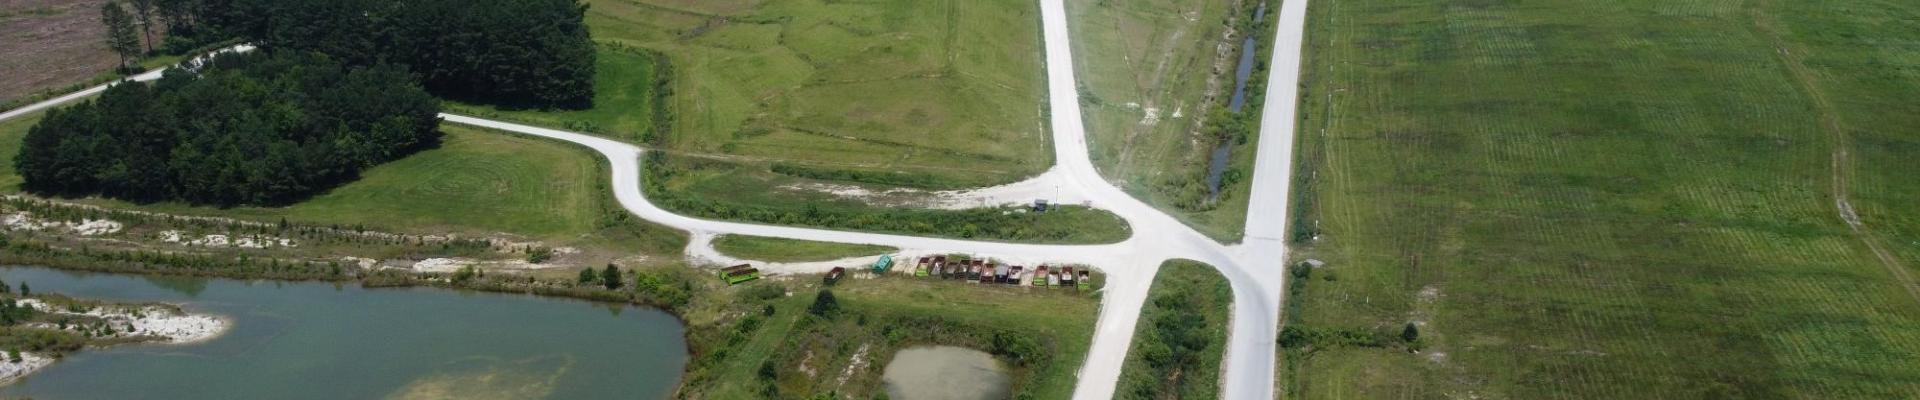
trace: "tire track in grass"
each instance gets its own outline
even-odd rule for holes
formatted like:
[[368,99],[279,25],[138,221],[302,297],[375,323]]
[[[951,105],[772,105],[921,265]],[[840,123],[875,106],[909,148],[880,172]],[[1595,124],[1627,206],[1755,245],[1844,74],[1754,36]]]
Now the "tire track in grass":
[[1762,9],[1770,3],[1759,0],[1746,9],[1753,20],[1753,29],[1777,49],[1776,56],[1786,68],[1795,85],[1809,98],[1820,121],[1818,126],[1828,131],[1834,146],[1830,163],[1831,173],[1831,191],[1838,215],[1856,237],[1869,248],[1915,302],[1920,305],[1920,288],[1909,270],[1889,251],[1883,247],[1869,229],[1861,221],[1850,202],[1848,193],[1850,157],[1848,150],[1850,139],[1844,125],[1831,101],[1817,83],[1813,74],[1792,47],[1780,34],[1772,19]]

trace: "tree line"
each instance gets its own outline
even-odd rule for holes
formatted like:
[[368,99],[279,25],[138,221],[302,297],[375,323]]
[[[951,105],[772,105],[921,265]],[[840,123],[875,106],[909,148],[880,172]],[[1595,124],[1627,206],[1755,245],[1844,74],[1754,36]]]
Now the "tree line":
[[95,100],[50,112],[28,132],[13,165],[25,180],[21,188],[37,193],[65,196],[99,195],[138,202],[175,201],[222,206],[289,204],[357,178],[362,169],[438,145],[438,102],[416,85],[407,72],[394,66],[349,67],[325,55],[279,51],[217,56],[198,68],[170,70],[152,85],[131,83],[113,86]]
[[102,12],[109,29],[109,44],[117,50],[128,44],[131,20],[159,21],[165,25],[169,42],[200,43],[236,38],[267,48],[319,52],[349,66],[402,65],[415,75],[429,92],[448,98],[514,107],[585,108],[592,106],[595,50],[583,17],[586,7],[571,0],[129,0],[132,14],[111,0]]

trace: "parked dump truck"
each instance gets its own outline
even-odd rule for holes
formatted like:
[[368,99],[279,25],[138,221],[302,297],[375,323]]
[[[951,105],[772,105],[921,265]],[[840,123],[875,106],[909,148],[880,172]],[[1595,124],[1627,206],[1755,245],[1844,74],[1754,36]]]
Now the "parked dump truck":
[[1048,286],[1048,281],[1047,277],[1049,273],[1047,266],[1043,265],[1036,268],[1032,278],[1032,282],[1033,286]]
[[1067,267],[1063,267],[1061,271],[1061,281],[1064,286],[1075,286],[1075,268],[1069,266]]
[[1049,271],[1046,278],[1049,286],[1061,286],[1060,273],[1056,269],[1055,271]]
[[894,262],[891,255],[881,255],[872,265],[872,271],[876,274],[884,274],[888,272],[894,264]]
[[931,271],[931,276],[938,277],[944,276],[946,266],[948,261],[946,256],[935,256],[933,262],[933,267]]
[[1025,267],[1016,265],[1010,269],[1006,283],[1014,285],[1019,285],[1024,284]]
[[831,286],[837,283],[843,276],[845,272],[845,268],[841,267],[834,267],[825,275],[824,284]]
[[994,266],[993,283],[1005,283],[1008,281],[1011,268],[1011,265],[999,264]]
[[988,284],[997,282],[996,275],[996,270],[998,267],[998,263],[987,263],[984,267],[980,269],[981,273],[977,281],[979,283]]
[[972,282],[977,282],[981,274],[981,272],[984,266],[984,260],[971,260],[970,265],[965,270],[965,274],[961,278],[964,280]]
[[1076,280],[1078,289],[1082,291],[1092,290],[1092,281],[1090,273],[1087,269],[1083,269],[1078,272],[1078,276]]
[[758,279],[760,278],[760,272],[748,264],[742,264],[723,269],[718,272],[717,276],[725,281],[730,285],[733,285]]

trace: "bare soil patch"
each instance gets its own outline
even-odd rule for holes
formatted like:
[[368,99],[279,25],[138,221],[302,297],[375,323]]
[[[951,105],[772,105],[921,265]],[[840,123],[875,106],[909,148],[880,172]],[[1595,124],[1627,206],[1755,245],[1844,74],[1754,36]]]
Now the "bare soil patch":
[[0,55],[0,75],[9,78],[0,81],[0,104],[43,90],[63,87],[84,81],[114,67],[118,59],[104,43],[104,28],[99,19],[99,9],[105,0],[0,0]]

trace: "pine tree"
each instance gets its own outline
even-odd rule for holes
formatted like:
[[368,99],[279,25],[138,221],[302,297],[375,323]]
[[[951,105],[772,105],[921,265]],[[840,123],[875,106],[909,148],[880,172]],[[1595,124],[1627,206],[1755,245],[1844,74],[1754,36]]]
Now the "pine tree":
[[140,32],[145,44],[145,51],[150,54],[153,50],[152,37],[152,31],[151,27],[155,10],[155,0],[130,0],[129,4],[133,7],[134,14],[138,19],[140,27]]
[[622,287],[623,283],[621,272],[614,264],[608,264],[602,272],[600,278],[607,289],[618,289]]
[[594,271],[591,267],[585,267],[578,273],[578,284],[588,284],[594,282],[596,278]]
[[139,39],[135,30],[132,19],[117,1],[109,1],[102,5],[102,20],[107,29],[107,45],[120,56],[120,69],[124,70],[129,66],[128,61],[140,51]]

